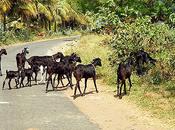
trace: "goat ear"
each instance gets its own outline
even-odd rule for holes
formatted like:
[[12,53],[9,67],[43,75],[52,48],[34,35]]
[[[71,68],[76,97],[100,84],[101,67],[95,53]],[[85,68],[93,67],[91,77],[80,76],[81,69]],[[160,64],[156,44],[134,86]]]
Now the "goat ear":
[[8,73],[8,70],[6,70],[6,73]]

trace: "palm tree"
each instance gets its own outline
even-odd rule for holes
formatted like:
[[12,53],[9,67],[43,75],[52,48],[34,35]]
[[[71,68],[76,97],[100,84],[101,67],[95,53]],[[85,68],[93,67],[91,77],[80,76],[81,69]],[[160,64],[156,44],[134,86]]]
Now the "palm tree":
[[7,30],[6,26],[7,20],[8,17],[8,20],[16,20],[20,18],[21,19],[23,23],[32,24],[30,23],[35,22],[31,19],[35,19],[35,21],[43,28],[44,26],[46,30],[51,30],[53,26],[54,31],[58,31],[57,30],[58,25],[63,25],[61,26],[66,27],[66,24],[74,24],[73,27],[75,24],[75,23],[84,25],[87,24],[86,17],[82,14],[73,9],[70,4],[69,4],[64,0],[17,0],[1,0],[0,3],[0,18],[3,22],[4,26],[4,30],[5,32]]
[[38,17],[39,15],[38,19],[41,23],[42,26],[45,25],[45,29],[47,30],[48,22],[51,21],[52,21],[53,17],[51,13],[47,7],[43,4],[39,2],[37,3],[38,9]]
[[1,0],[0,3],[0,13],[3,18],[2,17],[3,20],[4,32],[6,31],[6,19],[8,11],[11,9],[12,4],[10,0]]
[[58,8],[58,11],[61,18],[62,19],[63,27],[65,27],[65,23],[67,23],[71,24],[72,21],[73,27],[75,23],[76,23],[80,25],[85,25],[89,24],[87,22],[87,18],[82,14],[72,8],[71,5],[65,2],[61,2]]
[[32,0],[17,0],[19,1],[11,0],[1,0],[0,3],[0,12],[3,17],[4,32],[5,31],[7,30],[6,25],[7,21],[7,17],[10,17],[10,15],[14,15],[12,16],[17,18],[15,19],[19,19],[19,17],[21,17],[23,22],[25,22],[32,17],[36,17],[37,12],[34,4]]

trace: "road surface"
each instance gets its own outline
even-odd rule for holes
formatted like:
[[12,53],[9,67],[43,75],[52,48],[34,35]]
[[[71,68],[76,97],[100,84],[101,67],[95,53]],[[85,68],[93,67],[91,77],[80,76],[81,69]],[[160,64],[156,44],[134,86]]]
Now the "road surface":
[[[45,85],[37,85],[30,87],[24,87],[26,88],[7,90],[8,86],[6,82],[5,90],[0,89],[0,130],[99,130],[98,125],[91,122],[89,120],[84,114],[79,111],[77,107],[75,107],[69,99],[60,91],[45,93]],[[79,37],[72,37],[66,39],[52,40],[26,44],[9,47],[8,46],[7,51],[8,55],[2,57],[2,67],[3,75],[0,79],[1,87],[3,81],[5,77],[5,69],[12,70],[17,70],[16,66],[16,62],[15,58],[17,53],[21,51],[24,47],[29,47],[31,53],[27,57],[35,55],[46,55],[49,50],[53,47],[58,45],[63,44],[67,41],[75,39]],[[13,85],[14,87],[14,82]]]

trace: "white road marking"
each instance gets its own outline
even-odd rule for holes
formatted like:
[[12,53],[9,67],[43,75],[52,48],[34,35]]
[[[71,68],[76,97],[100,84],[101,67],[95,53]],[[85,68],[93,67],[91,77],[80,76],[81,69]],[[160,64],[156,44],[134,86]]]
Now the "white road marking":
[[0,102],[0,104],[9,104],[9,102]]

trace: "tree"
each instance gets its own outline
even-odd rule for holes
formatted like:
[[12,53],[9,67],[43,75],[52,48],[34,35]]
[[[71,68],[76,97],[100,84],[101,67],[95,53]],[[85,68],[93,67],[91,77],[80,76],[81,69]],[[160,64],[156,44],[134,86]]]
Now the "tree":
[[6,31],[6,19],[8,11],[11,9],[12,5],[11,1],[9,0],[1,0],[0,3],[0,13],[3,18],[3,21],[4,31]]

